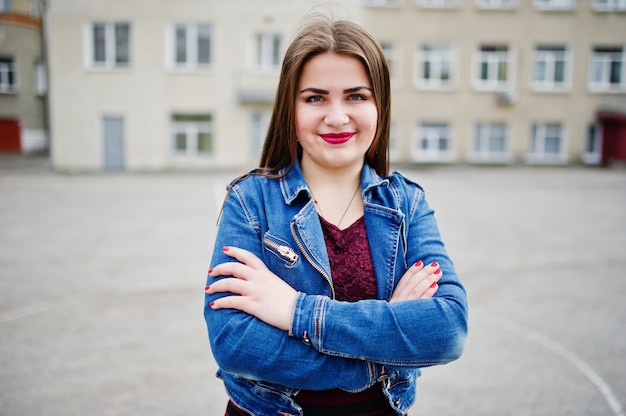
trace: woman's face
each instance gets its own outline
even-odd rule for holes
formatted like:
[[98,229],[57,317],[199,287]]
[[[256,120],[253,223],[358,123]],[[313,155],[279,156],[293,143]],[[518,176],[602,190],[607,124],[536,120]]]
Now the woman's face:
[[295,109],[296,133],[303,150],[301,165],[304,170],[319,169],[334,170],[348,168],[361,169],[365,154],[373,142],[377,127],[378,113],[370,80],[363,65],[357,58],[333,53],[324,53],[311,58],[303,67],[298,86]]

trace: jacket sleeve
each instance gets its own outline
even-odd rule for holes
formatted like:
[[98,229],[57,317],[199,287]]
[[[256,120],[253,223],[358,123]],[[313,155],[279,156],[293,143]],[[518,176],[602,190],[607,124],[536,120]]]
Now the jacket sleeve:
[[383,300],[364,300],[351,303],[338,301],[322,296],[301,294],[298,299],[292,330],[294,336],[308,339],[313,347],[324,354],[363,359],[390,366],[420,367],[445,363],[457,359],[462,354],[467,334],[467,307],[465,291],[458,278],[452,262],[446,253],[433,212],[426,201],[422,189],[415,185],[408,193],[413,196],[407,210],[406,260],[410,265],[420,259],[427,264],[437,260],[443,273],[437,293],[433,298],[391,303]]
[[[225,293],[217,295],[206,295],[204,311],[212,352],[218,365],[223,371],[250,379],[298,389],[307,389],[316,390],[338,388],[355,391],[362,389],[372,384],[376,377],[374,364],[360,359],[344,358],[321,353],[304,342],[241,311],[229,309],[212,310],[208,304]],[[262,243],[256,220],[251,212],[237,195],[240,191],[236,186],[231,191],[224,204],[211,261],[212,266],[233,260],[223,253],[221,247],[228,245],[234,245],[247,250],[262,258]],[[207,284],[215,280],[209,276]]]

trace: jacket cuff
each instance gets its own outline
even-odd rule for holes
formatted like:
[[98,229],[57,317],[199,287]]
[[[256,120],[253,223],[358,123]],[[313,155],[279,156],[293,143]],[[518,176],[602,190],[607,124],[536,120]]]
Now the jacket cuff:
[[328,298],[320,295],[307,295],[301,292],[296,303],[291,329],[288,335],[301,339],[306,345],[312,345],[319,350],[321,346],[321,330],[324,312]]

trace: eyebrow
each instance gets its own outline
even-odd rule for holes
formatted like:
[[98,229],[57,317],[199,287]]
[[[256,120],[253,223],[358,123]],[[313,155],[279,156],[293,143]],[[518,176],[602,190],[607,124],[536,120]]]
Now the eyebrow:
[[[369,90],[367,91],[373,92],[372,88],[371,88],[364,86],[358,86],[352,88],[346,89],[342,92],[345,94],[348,94],[357,92],[364,89]],[[318,94],[327,94],[330,92],[329,91],[312,87],[308,88],[306,88],[301,91],[300,90],[300,94],[307,92],[310,92]]]

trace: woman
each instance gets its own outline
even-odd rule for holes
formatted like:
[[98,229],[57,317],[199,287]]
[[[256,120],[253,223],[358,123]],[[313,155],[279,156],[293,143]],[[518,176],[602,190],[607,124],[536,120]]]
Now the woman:
[[207,283],[205,314],[211,346],[230,399],[226,415],[404,415],[413,402],[420,367],[446,363],[461,356],[467,332],[467,309],[465,292],[446,253],[432,212],[420,187],[398,173],[388,175],[390,100],[389,74],[384,56],[376,41],[355,23],[316,18],[305,25],[286,51],[272,116],[259,167],[234,181],[225,200]]

